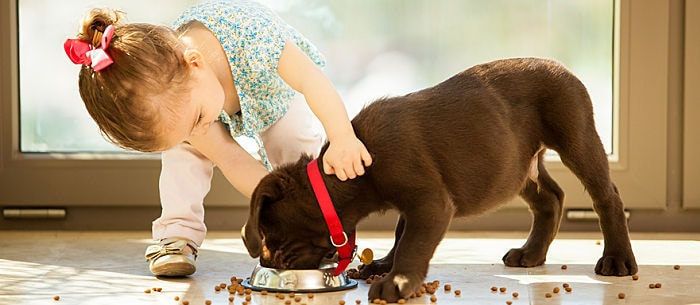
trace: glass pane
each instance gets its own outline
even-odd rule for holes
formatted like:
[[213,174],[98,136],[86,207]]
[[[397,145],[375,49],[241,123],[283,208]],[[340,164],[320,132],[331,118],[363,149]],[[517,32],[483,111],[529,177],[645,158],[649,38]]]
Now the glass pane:
[[[613,67],[613,0],[532,0],[524,1],[502,0],[411,0],[262,0],[313,41],[327,57],[326,73],[335,84],[346,102],[352,115],[365,104],[381,96],[402,94],[433,85],[475,64],[507,57],[545,57],[559,60],[583,80],[593,99],[598,130],[608,153],[612,153]],[[21,145],[23,151],[54,152],[89,151],[115,151],[114,147],[104,141],[84,109],[77,90],[77,67],[70,63],[63,53],[61,45],[65,38],[74,36],[79,18],[89,8],[101,5],[125,10],[129,22],[150,22],[167,25],[183,8],[196,1],[132,1],[87,1],[19,0],[20,94],[22,128]]]

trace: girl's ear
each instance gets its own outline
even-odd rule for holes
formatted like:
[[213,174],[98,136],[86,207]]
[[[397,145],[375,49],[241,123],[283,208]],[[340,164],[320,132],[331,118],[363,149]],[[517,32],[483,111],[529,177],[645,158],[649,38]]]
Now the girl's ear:
[[200,68],[203,66],[202,55],[198,50],[194,49],[186,49],[183,54],[183,57],[186,63],[192,68]]

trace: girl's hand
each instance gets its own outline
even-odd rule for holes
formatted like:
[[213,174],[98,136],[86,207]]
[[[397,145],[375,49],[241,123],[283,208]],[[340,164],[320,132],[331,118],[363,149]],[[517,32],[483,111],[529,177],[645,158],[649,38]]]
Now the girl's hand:
[[335,174],[339,180],[344,181],[348,179],[353,179],[364,174],[366,166],[370,166],[372,162],[372,158],[363,143],[353,135],[331,141],[329,146],[323,158],[323,162],[324,172],[329,175]]

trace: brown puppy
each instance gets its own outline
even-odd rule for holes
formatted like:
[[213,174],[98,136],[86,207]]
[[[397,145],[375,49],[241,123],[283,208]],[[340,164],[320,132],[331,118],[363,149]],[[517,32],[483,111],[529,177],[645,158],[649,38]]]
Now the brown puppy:
[[[384,278],[371,284],[369,299],[380,298],[391,302],[410,296],[424,281],[434,251],[446,232],[452,218],[478,214],[502,204],[519,195],[528,203],[534,217],[530,235],[523,247],[510,250],[503,258],[505,265],[527,267],[543,265],[550,244],[557,233],[562,214],[563,192],[547,172],[542,159],[545,148],[559,152],[562,161],[581,181],[593,200],[605,241],[603,254],[595,268],[597,274],[622,276],[637,273],[637,267],[630,243],[623,205],[615,185],[611,182],[606,154],[595,129],[591,102],[584,85],[565,68],[553,61],[541,59],[506,59],[475,66],[435,86],[403,96],[381,99],[364,108],[352,121],[356,133],[374,157],[364,176],[343,183],[333,176],[323,177],[345,231],[352,232],[359,221],[372,213],[397,208],[401,216],[397,225],[395,245],[388,255],[362,269],[363,274],[390,272]],[[310,158],[302,157],[297,163],[282,166],[263,178],[253,194],[248,222],[244,228],[244,240],[251,256],[260,257],[262,266],[292,269],[316,268],[323,257],[335,249],[329,240],[329,233],[311,187],[306,170]]]

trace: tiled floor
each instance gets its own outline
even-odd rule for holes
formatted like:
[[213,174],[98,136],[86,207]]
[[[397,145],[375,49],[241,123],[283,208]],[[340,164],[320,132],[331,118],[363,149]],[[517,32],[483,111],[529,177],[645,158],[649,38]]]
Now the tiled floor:
[[[550,249],[546,265],[534,268],[506,268],[499,259],[509,248],[520,246],[527,234],[523,232],[504,233],[474,232],[465,233],[451,232],[439,247],[431,265],[428,281],[436,280],[452,286],[451,293],[440,289],[435,295],[439,304],[529,304],[700,304],[700,234],[632,234],[633,244],[640,267],[639,280],[635,281],[630,277],[602,277],[594,274],[593,267],[603,249],[596,242],[601,236],[595,233],[561,233]],[[229,294],[215,291],[214,286],[229,281],[231,276],[247,277],[257,263],[249,257],[236,232],[210,232],[200,252],[197,274],[188,278],[164,279],[151,276],[142,257],[149,240],[150,232],[0,232],[0,304],[166,304],[179,305],[187,301],[192,305],[204,304],[208,299],[213,304],[243,304],[244,297],[236,295],[233,302],[228,302]],[[368,284],[360,283],[357,288],[340,292],[318,293],[310,300],[305,293],[299,302],[286,298],[292,304],[338,304],[342,300],[351,305],[358,300],[367,305]],[[377,258],[386,253],[392,244],[392,232],[358,232],[359,248],[372,247]],[[285,300],[280,300],[271,295],[252,293],[250,304],[285,304]],[[408,304],[431,304],[430,295],[410,300]],[[569,294],[560,288],[567,282],[573,289]],[[507,288],[505,293],[491,291],[491,286]],[[662,288],[649,289],[649,283],[662,283]],[[148,288],[162,288],[161,292],[144,293]],[[620,292],[625,294],[625,299],[617,299]],[[554,286],[562,290],[553,294]],[[454,290],[461,290],[461,295],[456,296]],[[53,296],[59,296],[60,300],[54,302]],[[517,298],[512,296],[513,291],[519,293]],[[546,292],[553,295],[549,298],[545,297]],[[682,267],[675,271],[674,264]]]

